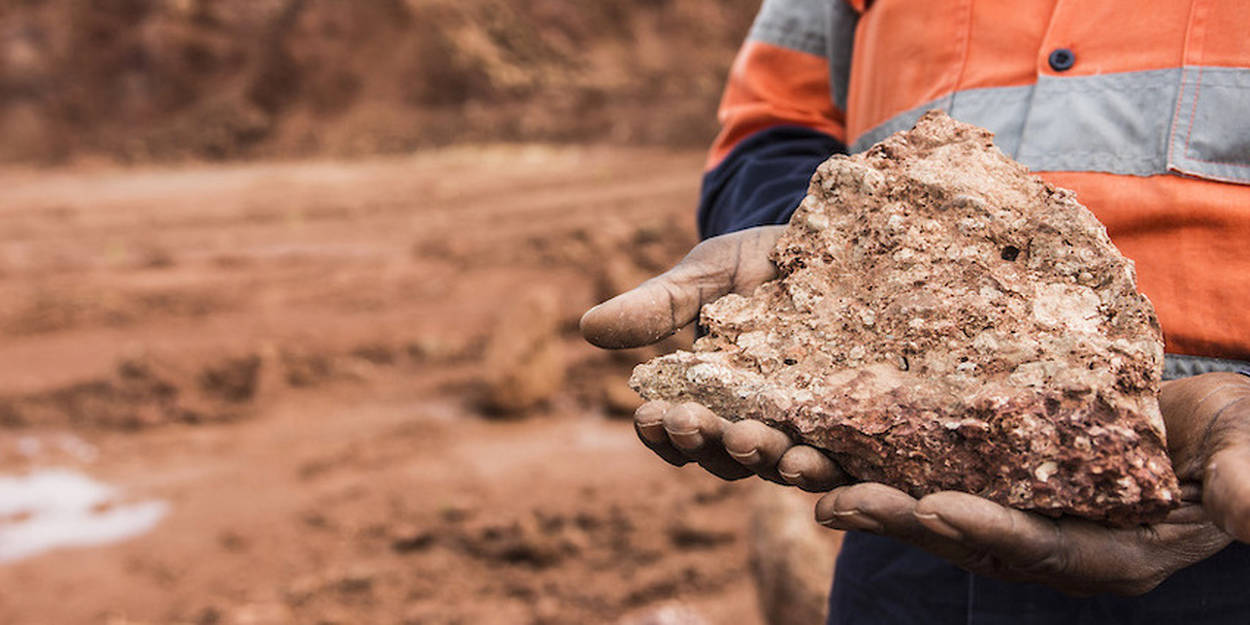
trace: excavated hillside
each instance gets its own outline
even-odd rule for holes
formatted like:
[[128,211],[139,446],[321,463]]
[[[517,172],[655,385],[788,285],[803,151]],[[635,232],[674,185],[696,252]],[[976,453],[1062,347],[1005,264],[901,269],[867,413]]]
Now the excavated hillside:
[[534,141],[706,145],[715,129],[714,108],[721,85],[757,5],[754,0],[373,0],[366,2],[303,0],[0,0],[0,161],[53,163],[102,157],[123,162],[323,155],[343,156],[402,151],[457,143],[491,141]]

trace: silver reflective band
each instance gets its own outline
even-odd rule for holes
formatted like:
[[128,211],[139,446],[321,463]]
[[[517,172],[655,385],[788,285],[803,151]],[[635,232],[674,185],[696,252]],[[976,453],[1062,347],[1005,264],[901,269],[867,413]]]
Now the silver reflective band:
[[828,48],[826,52],[830,65],[830,82],[832,99],[839,110],[846,111],[855,31],[860,15],[846,2],[838,0],[829,11],[828,20]]
[[1182,173],[1232,182],[1250,182],[1250,70],[1243,68],[1215,67],[1186,67],[1182,74],[1182,88],[1172,135],[1168,162],[1172,169]]
[[1207,373],[1218,372],[1242,372],[1250,369],[1250,362],[1195,356],[1172,354],[1166,354],[1163,380],[1169,380],[1190,377]]
[[1071,77],[1040,76],[1034,85],[966,90],[953,93],[900,114],[857,137],[850,148],[852,153],[862,151],[894,132],[911,127],[923,112],[933,108],[945,109],[952,117],[992,130],[1000,149],[1036,171],[1090,171],[1145,176],[1176,172],[1234,182],[1250,183],[1250,68],[1181,68]]
[[754,22],[748,39],[827,58],[830,66],[830,88],[833,101],[840,110],[845,111],[846,106],[855,29],[860,15],[848,4],[841,0],[765,0]]
[[825,57],[827,51],[829,16],[831,6],[829,0],[764,0],[751,29],[748,39]]

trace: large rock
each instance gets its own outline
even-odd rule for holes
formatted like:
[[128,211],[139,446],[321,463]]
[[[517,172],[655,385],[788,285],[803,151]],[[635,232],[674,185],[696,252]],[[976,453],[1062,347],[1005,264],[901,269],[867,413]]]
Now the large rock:
[[630,384],[646,398],[700,402],[724,417],[758,419],[782,428],[804,442],[830,451],[851,475],[885,483],[917,496],[941,490],[967,491],[1010,506],[1051,515],[1069,514],[1121,524],[1158,520],[1179,503],[1178,485],[1168,457],[1157,399],[1163,360],[1161,333],[1151,303],[1136,290],[1134,267],[1111,243],[1102,224],[1067,191],[1046,184],[992,146],[992,133],[934,111],[924,115],[912,131],[898,133],[858,156],[835,156],[820,166],[803,201],[772,253],[781,277],[760,287],[749,297],[730,295],[703,307],[702,320],[709,333],[689,351],[670,354],[638,366]]

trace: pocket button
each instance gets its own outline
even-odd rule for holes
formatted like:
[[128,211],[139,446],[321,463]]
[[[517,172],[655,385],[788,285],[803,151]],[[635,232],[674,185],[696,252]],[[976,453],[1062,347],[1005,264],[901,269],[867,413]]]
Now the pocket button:
[[1061,72],[1068,70],[1075,64],[1075,56],[1071,49],[1063,48],[1059,48],[1052,51],[1049,56],[1048,61],[1050,66],[1054,71]]

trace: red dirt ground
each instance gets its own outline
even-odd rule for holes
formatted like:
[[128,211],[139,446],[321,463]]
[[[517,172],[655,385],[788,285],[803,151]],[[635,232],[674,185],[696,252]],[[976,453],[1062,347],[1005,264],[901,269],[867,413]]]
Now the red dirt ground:
[[[632,398],[617,393],[638,353],[612,356],[580,342],[575,319],[590,303],[675,261],[689,245],[701,154],[635,149],[463,148],[403,158],[174,168],[0,171],[0,472],[10,474],[47,466],[71,467],[124,489],[128,498],[169,501],[171,513],[151,533],[116,545],[53,552],[0,567],[0,623],[70,623],[327,623],[482,624],[619,622],[677,603],[711,623],[758,624],[744,541],[747,488],[662,464],[638,444],[627,421],[608,414],[627,411]],[[509,416],[485,403],[500,384],[526,385],[537,406]],[[500,345],[516,335],[555,354],[541,361],[516,363]],[[525,336],[525,315],[547,314],[548,334]],[[564,379],[547,393],[541,379]],[[538,383],[523,373],[544,366]]]

